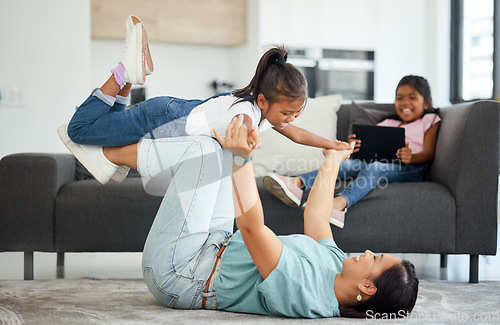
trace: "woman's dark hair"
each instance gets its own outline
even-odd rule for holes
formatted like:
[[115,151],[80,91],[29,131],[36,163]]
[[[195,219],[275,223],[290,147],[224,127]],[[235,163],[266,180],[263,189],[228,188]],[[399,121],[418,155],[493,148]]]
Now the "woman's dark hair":
[[274,103],[279,100],[279,96],[283,96],[295,99],[302,98],[307,99],[307,82],[304,76],[296,67],[291,64],[286,62],[288,53],[284,46],[275,46],[268,50],[261,58],[257,66],[255,74],[250,83],[245,87],[234,91],[234,95],[244,100],[255,102],[261,92],[270,103]]
[[419,281],[415,273],[414,265],[407,260],[403,260],[402,262],[382,272],[379,277],[374,280],[374,284],[377,289],[376,293],[368,299],[359,303],[352,307],[340,307],[340,315],[344,317],[365,318],[383,318],[388,319],[399,318],[407,316],[413,309],[417,298]]
[[[396,88],[396,95],[398,90],[402,85],[407,85],[411,87],[417,91],[424,99],[424,103],[428,104],[429,108],[425,110],[422,116],[426,114],[433,113],[439,115],[439,109],[433,107],[433,102],[431,92],[431,88],[429,82],[424,77],[413,75],[407,75],[402,78],[399,82]],[[402,119],[396,114],[392,115],[387,118],[393,119],[400,120]]]

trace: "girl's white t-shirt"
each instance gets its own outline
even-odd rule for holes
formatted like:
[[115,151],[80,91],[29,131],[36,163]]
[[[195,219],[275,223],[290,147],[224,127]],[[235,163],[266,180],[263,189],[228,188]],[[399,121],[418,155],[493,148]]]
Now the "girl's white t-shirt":
[[248,101],[242,101],[234,104],[239,98],[233,95],[226,95],[213,98],[199,105],[193,109],[187,117],[186,126],[186,133],[189,135],[206,135],[214,137],[214,127],[224,138],[226,129],[233,117],[240,114],[244,114],[250,117],[252,121],[252,126],[262,132],[272,127],[271,123],[267,119],[261,120],[262,113],[260,109]]

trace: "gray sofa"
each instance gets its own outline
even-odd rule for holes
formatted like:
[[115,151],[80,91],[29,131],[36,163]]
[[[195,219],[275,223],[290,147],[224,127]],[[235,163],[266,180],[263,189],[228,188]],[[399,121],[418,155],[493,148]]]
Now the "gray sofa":
[[[441,254],[443,265],[447,254],[470,254],[470,282],[478,282],[478,255],[496,255],[497,239],[497,198],[498,192],[500,103],[492,101],[479,101],[441,109],[442,121],[437,140],[435,157],[426,180],[418,183],[394,183],[375,190],[347,211],[345,228],[341,229],[332,227],[337,244],[346,252],[362,252],[366,249],[387,253],[422,253]],[[129,177],[122,183],[110,183],[104,186],[92,179],[75,179],[78,173],[76,160],[69,154],[22,153],[6,156],[0,162],[0,251],[14,251],[25,252],[24,279],[33,279],[33,251],[57,252],[58,277],[64,277],[64,252],[141,252],[150,227],[162,198],[148,195],[144,192],[140,177]],[[267,223],[277,234],[303,233],[302,209],[286,207],[263,188],[261,180],[257,179]],[[338,139],[346,139],[354,103],[350,105],[342,105],[338,112],[337,131]],[[369,113],[393,110],[390,104],[363,104],[363,108]]]

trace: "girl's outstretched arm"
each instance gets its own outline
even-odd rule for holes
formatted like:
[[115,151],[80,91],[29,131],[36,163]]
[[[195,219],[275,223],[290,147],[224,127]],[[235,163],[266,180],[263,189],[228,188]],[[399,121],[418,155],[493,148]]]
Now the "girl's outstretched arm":
[[335,185],[337,178],[338,172],[341,162],[349,157],[356,142],[351,142],[350,150],[324,150],[325,157],[320,168],[309,195],[304,213],[304,234],[318,241],[325,238],[333,239],[333,236],[330,225],[330,219],[333,209],[333,200]]
[[335,140],[334,142],[330,140],[322,137],[304,129],[296,126],[292,124],[288,124],[287,126],[282,129],[275,128],[276,131],[280,133],[294,142],[305,145],[315,147],[328,149],[345,150],[350,150],[350,147],[348,143]]
[[[276,235],[264,223],[264,216],[262,206],[258,192],[252,163],[250,162],[240,167],[233,163],[233,197],[235,212],[236,222],[245,244],[257,268],[264,279],[272,272],[277,265],[282,251],[283,245]],[[231,151],[234,155],[238,155],[246,159],[250,157],[253,147],[248,144],[248,133],[247,128],[243,123],[243,118],[241,115],[231,122],[226,131],[226,137],[222,138],[215,129],[214,131],[217,139],[224,148]],[[252,137],[258,139],[258,130],[252,130]]]

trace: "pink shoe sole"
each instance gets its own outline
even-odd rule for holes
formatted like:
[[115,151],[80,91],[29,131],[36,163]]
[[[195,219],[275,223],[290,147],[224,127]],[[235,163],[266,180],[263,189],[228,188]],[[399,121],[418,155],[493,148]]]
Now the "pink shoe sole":
[[263,184],[269,192],[270,192],[287,205],[291,207],[299,207],[302,197],[303,191],[296,186],[293,190],[292,187],[296,185],[291,184],[286,178],[281,176],[274,173],[267,173],[263,178]]
[[[146,45],[144,53],[144,57],[146,62],[146,75],[151,75],[154,70],[154,65],[152,60],[146,31],[143,25],[143,38],[145,41]],[[136,24],[141,23],[140,19],[133,15],[131,15],[126,19],[127,33],[131,32],[133,28]]]
[[332,215],[330,219],[330,223],[339,228],[344,228],[345,214],[347,210],[348,209],[344,209],[344,211],[340,211],[335,209],[333,209]]

